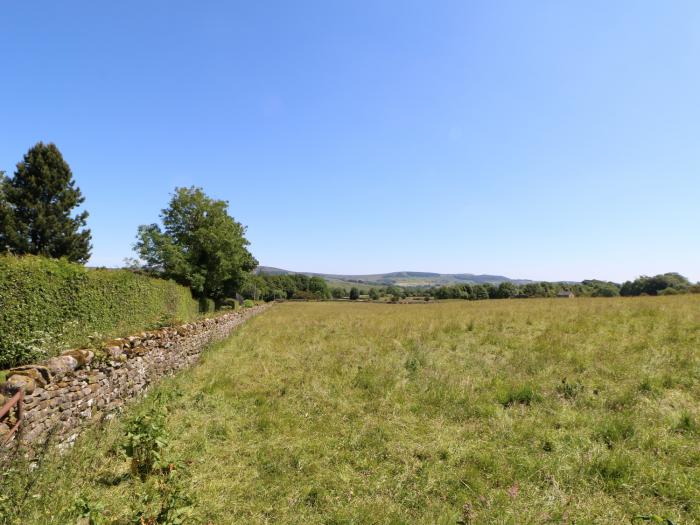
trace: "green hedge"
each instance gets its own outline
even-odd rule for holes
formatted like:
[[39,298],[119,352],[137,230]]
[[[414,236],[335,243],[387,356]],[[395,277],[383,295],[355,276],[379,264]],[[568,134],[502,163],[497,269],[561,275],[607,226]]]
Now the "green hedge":
[[148,277],[126,270],[89,269],[77,264],[31,256],[22,257],[0,256],[0,369],[25,363],[54,354],[66,347],[89,344],[91,340],[125,335],[180,320],[187,321],[198,317],[198,302],[192,298],[189,289],[168,281]]
[[216,309],[216,305],[214,300],[207,298],[200,298],[198,302],[199,308],[199,313],[213,313]]

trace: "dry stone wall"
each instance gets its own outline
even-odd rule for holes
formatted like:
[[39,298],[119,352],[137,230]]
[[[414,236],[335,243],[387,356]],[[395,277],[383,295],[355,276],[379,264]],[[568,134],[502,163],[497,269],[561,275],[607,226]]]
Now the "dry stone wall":
[[[225,338],[240,324],[265,309],[267,304],[170,328],[161,329],[110,341],[98,349],[85,349],[71,350],[40,365],[32,365],[11,369],[5,383],[0,385],[0,408],[19,388],[24,391],[24,412],[19,432],[12,440],[29,444],[43,441],[49,434],[60,443],[67,444],[76,438],[81,428],[90,422],[104,417],[120,409],[126,402],[144,392],[149,386],[163,377],[190,366],[198,360],[202,351],[207,345]],[[13,423],[13,414],[8,414],[0,423],[0,444]]]

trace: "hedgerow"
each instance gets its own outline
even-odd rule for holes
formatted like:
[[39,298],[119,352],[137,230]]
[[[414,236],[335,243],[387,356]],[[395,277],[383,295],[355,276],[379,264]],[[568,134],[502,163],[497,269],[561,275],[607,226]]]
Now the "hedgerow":
[[198,302],[192,298],[190,290],[173,282],[152,278],[126,270],[92,269],[66,261],[30,256],[21,257],[1,256],[0,261],[0,369],[25,363],[54,354],[69,346],[86,345],[95,339],[132,333],[177,320],[188,321],[198,316]]

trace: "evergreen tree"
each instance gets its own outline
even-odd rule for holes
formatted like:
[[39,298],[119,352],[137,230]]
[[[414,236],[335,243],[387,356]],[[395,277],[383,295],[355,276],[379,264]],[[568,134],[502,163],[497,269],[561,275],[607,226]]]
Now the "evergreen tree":
[[10,206],[5,197],[5,187],[7,183],[4,172],[0,171],[0,254],[10,251],[16,243],[14,232],[14,217]]
[[91,231],[85,228],[88,211],[72,216],[73,210],[85,201],[80,189],[76,187],[70,168],[55,145],[39,142],[28,151],[18,165],[13,178],[0,178],[0,250],[22,255],[33,254],[56,258],[64,257],[71,261],[85,263],[90,257],[91,243]]
[[352,287],[349,295],[350,300],[358,300],[360,295],[359,290],[357,287]]

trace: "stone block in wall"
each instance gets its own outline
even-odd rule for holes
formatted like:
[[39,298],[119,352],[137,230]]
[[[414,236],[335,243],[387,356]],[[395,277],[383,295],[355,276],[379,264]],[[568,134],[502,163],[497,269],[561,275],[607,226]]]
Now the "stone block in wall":
[[51,381],[52,375],[46,366],[36,365],[28,365],[10,369],[9,375],[24,375],[30,377],[35,381],[36,385],[43,387],[44,386]]
[[53,375],[62,375],[78,368],[79,364],[78,360],[69,355],[62,355],[57,357],[51,358],[46,362],[46,365]]
[[19,390],[23,390],[27,394],[31,394],[37,386],[34,379],[28,376],[15,374],[10,376],[3,385],[3,391],[9,394],[13,394]]
[[108,346],[104,348],[104,350],[108,356],[109,356],[113,359],[117,358],[121,355],[123,351],[121,346],[113,345],[112,346]]
[[95,354],[93,350],[89,349],[74,349],[62,353],[62,356],[70,356],[74,358],[78,363],[78,367],[81,368],[89,364],[93,359]]

